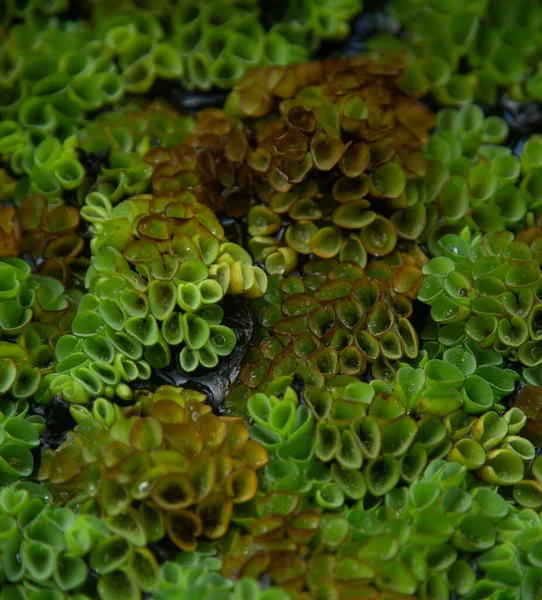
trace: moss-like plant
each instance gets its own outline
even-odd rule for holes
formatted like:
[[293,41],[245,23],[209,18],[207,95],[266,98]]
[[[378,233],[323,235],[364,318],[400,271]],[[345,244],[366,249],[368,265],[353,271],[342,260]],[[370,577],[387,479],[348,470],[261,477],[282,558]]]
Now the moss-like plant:
[[[101,600],[106,600],[111,597],[112,590],[122,588],[126,593],[126,598],[139,598],[142,591],[148,593],[156,590],[159,577],[157,561],[152,553],[145,549],[133,545],[117,535],[99,518],[90,514],[79,514],[73,510],[56,506],[47,491],[34,483],[16,487],[4,487],[0,492],[0,513],[2,537],[3,542],[0,548],[3,568],[1,577],[3,598],[89,598],[81,592],[86,587],[86,593]],[[98,578],[92,581],[90,574],[92,568]]]
[[215,548],[209,544],[201,543],[196,552],[180,552],[176,558],[161,565],[160,570],[157,590],[151,596],[153,600],[168,600],[181,594],[192,593],[198,593],[208,597],[218,595],[226,600],[233,600],[238,598],[260,600],[291,600],[291,596],[284,590],[273,588],[264,590],[255,579],[244,578],[235,582],[220,575],[222,562],[218,557]]
[[[247,410],[254,423],[250,430],[251,437],[266,447],[274,458],[261,474],[261,489],[268,491],[288,490],[309,498],[323,510],[337,510],[345,503],[359,501],[368,493],[376,497],[386,494],[403,478],[407,483],[419,476],[433,450],[429,437],[430,424],[419,430],[415,420],[406,414],[406,407],[389,393],[377,391],[379,386],[363,383],[350,376],[339,376],[329,381],[325,390],[310,386],[305,389],[303,405],[291,387],[292,377],[281,377],[268,386],[269,396],[259,392],[249,397]],[[439,423],[433,423],[432,428],[438,428]]]
[[303,276],[293,275],[280,280],[275,276],[265,297],[257,303],[261,325],[260,342],[248,355],[241,376],[242,386],[231,395],[230,401],[235,404],[248,388],[254,389],[279,376],[298,374],[306,384],[323,387],[326,380],[338,375],[360,376],[370,368],[374,378],[392,381],[395,362],[418,356],[418,336],[409,320],[412,310],[412,300],[421,282],[422,274],[415,252],[409,255],[395,253],[388,260],[370,263],[365,270],[351,262],[340,262],[336,260],[315,260],[305,265]]
[[475,105],[468,104],[459,109],[442,109],[438,114],[438,129],[423,150],[427,168],[423,178],[423,193],[428,203],[428,243],[433,254],[439,255],[438,242],[442,236],[449,233],[458,234],[466,224],[471,230],[489,233],[508,230],[519,234],[525,227],[530,231],[530,240],[535,236],[531,229],[537,225],[539,188],[540,175],[527,155],[537,153],[538,135],[532,136],[521,151],[525,153],[525,159],[515,156],[509,147],[502,145],[508,137],[508,126],[504,120],[493,116],[485,117],[481,108]]
[[[371,509],[360,503],[349,510],[335,515],[319,513],[300,500],[299,493],[279,491],[261,496],[250,512],[239,516],[240,525],[249,530],[245,536],[232,540],[223,565],[225,575],[256,576],[266,572],[280,588],[295,592],[301,585],[315,594],[345,593],[346,589],[359,592],[360,577],[366,593],[432,594],[444,598],[454,591],[461,597],[482,593],[483,589],[509,590],[513,598],[515,582],[525,576],[530,590],[539,590],[539,582],[536,575],[539,516],[532,510],[518,510],[512,507],[490,487],[468,486],[465,467],[437,459],[429,464],[423,477],[407,487],[392,489],[378,499],[371,499]],[[533,526],[538,533],[529,533]]]
[[213,416],[210,407],[201,402],[205,397],[200,394],[173,388],[159,388],[155,395],[143,397],[130,416],[118,419],[109,429],[103,422],[90,418],[83,419],[66,441],[56,452],[48,451],[43,455],[39,479],[47,483],[57,499],[71,499],[81,495],[98,500],[106,522],[119,535],[138,545],[144,545],[149,539],[138,511],[149,507],[155,514],[155,530],[166,534],[173,543],[183,550],[195,550],[199,536],[216,539],[226,534],[234,505],[249,501],[257,491],[257,471],[267,463],[267,453],[262,446],[248,439],[248,433],[242,421]]
[[[427,130],[434,122],[434,117],[412,99],[400,93],[397,82],[403,66],[398,62],[363,57],[355,60],[328,61],[318,65],[302,65],[286,69],[278,68],[243,78],[226,101],[226,112],[236,116],[260,117],[271,113],[258,135],[258,146],[243,158],[257,180],[254,191],[263,205],[246,202],[250,249],[256,259],[264,262],[269,273],[284,274],[294,269],[300,257],[311,254],[324,259],[335,257],[365,266],[368,256],[385,257],[394,250],[398,240],[415,240],[422,232],[426,222],[426,208],[418,199],[417,182],[426,172],[425,159],[417,150],[428,137]],[[381,100],[395,97],[396,116],[387,115]],[[247,198],[236,196],[237,203],[225,201],[226,210],[234,217],[241,209],[238,202]],[[236,126],[236,121],[230,117],[228,129]],[[424,124],[421,130],[414,122]]]
[[1,259],[0,264],[1,289],[0,294],[0,398],[5,397],[7,402],[11,399],[18,401],[39,396],[46,385],[44,380],[54,367],[54,355],[52,345],[60,333],[69,329],[77,303],[81,297],[81,293],[75,289],[65,290],[61,282],[52,277],[33,274],[27,262],[16,257]]
[[[221,358],[231,353],[236,343],[236,336],[232,329],[222,324],[223,311],[218,304],[230,287],[222,281],[209,277],[210,269],[201,259],[181,260],[173,255],[165,255],[162,259],[156,248],[142,241],[132,243],[125,252],[128,259],[110,245],[99,250],[85,278],[90,291],[83,299],[71,326],[71,333],[60,338],[55,348],[56,372],[49,377],[50,390],[41,401],[49,402],[52,394],[61,393],[66,402],[83,403],[97,397],[129,399],[133,396],[126,384],[136,380],[148,380],[152,368],[167,368],[172,360],[172,351],[178,354],[178,362],[185,373],[193,371],[198,367],[214,368]],[[217,242],[214,253],[221,257]]]
[[[459,346],[468,340],[480,348],[492,348],[500,355],[523,364],[527,377],[536,377],[538,337],[536,325],[539,310],[537,292],[540,275],[539,263],[528,244],[515,239],[511,232],[503,231],[484,236],[476,235],[469,241],[455,234],[446,234],[437,242],[440,256],[431,260],[422,268],[426,277],[419,289],[418,298],[431,306],[431,318],[437,325],[436,330],[428,335],[449,347]],[[506,383],[497,372],[489,382],[501,395],[512,392],[513,382]],[[492,364],[484,366],[484,372],[489,375]]]
[[[75,152],[80,128],[94,111],[123,103],[125,96],[148,93],[156,82],[181,81],[184,87],[206,89],[212,86],[230,88],[236,78],[251,68],[268,64],[286,64],[307,59],[323,39],[344,37],[348,31],[348,21],[362,9],[361,1],[342,2],[332,11],[315,4],[274,17],[268,31],[260,21],[257,6],[212,0],[203,7],[191,1],[177,8],[165,1],[158,9],[114,2],[108,7],[101,1],[87,7],[91,20],[69,21],[63,15],[69,6],[67,0],[56,0],[45,5],[39,1],[8,2],[3,5],[1,27],[3,32],[0,112],[3,118],[0,134],[0,155],[9,161],[12,169],[21,179],[17,186],[17,197],[22,200],[29,191],[57,201],[85,184],[85,167]],[[143,135],[135,116],[136,125],[119,122],[113,127],[89,128],[81,135],[84,147],[93,152],[118,146],[127,151]],[[163,115],[151,115],[150,130],[167,143],[166,137],[180,142],[190,128],[189,121],[175,115],[176,131],[173,136],[165,132]],[[108,122],[108,117],[102,117],[98,122]]]
[[520,482],[528,471],[535,454],[536,437],[531,440],[527,416],[520,409],[522,402],[521,398],[536,397],[539,388],[530,385],[518,398],[518,405],[505,411],[506,397],[514,392],[517,377],[513,371],[503,369],[501,355],[493,350],[481,349],[471,341],[462,348],[450,348],[430,342],[422,353],[418,368],[404,367],[398,371],[394,384],[394,393],[408,408],[411,414],[417,413],[424,416],[419,424],[432,421],[436,424],[435,417],[444,420],[444,427],[440,441],[437,445],[448,459],[463,465],[486,483],[509,486]]
[[136,150],[142,154],[146,149],[158,139],[162,148],[174,147],[183,142],[193,128],[193,122],[191,118],[178,112],[163,101],[156,101],[151,103],[131,102],[115,110],[102,113],[83,127],[78,133],[82,148],[87,152],[94,153],[103,152],[107,150],[128,152]]
[[[180,307],[192,312],[204,304],[214,304],[221,300],[224,294],[241,295],[252,300],[263,295],[267,288],[267,278],[263,270],[254,264],[249,254],[236,243],[224,241],[224,229],[211,209],[197,201],[195,196],[188,191],[179,197],[170,197],[169,192],[161,189],[165,176],[160,175],[160,171],[167,171],[169,159],[177,160],[166,152],[162,150],[158,157],[162,160],[155,166],[154,179],[157,196],[140,195],[124,201],[113,207],[110,191],[90,193],[85,200],[87,204],[82,211],[84,218],[92,223],[91,229],[96,234],[90,246],[95,254],[102,248],[111,247],[123,252],[126,259],[134,265],[150,261],[154,266],[150,272],[151,276],[174,278],[191,285],[179,290],[177,295]],[[154,155],[151,151],[145,158],[152,163]],[[201,290],[195,292],[192,284],[197,284]]]
[[[400,47],[413,53],[412,63],[405,76],[403,84],[411,93],[422,93],[431,89],[440,103],[454,105],[477,100],[493,105],[497,100],[499,90],[503,88],[518,100],[540,99],[540,78],[536,70],[540,54],[536,38],[536,32],[542,16],[538,5],[533,5],[527,1],[518,3],[510,11],[506,2],[498,0],[487,4],[479,4],[468,0],[459,3],[447,2],[436,4],[427,4],[411,0],[393,0],[389,4],[389,11],[406,27],[407,35],[400,42],[387,34],[376,35],[369,43],[369,48]],[[460,64],[466,67],[460,70]]]
[[67,287],[82,287],[85,272],[89,265],[89,261],[81,256],[84,249],[84,241],[77,231],[80,225],[80,213],[75,207],[62,204],[58,205],[50,204],[42,196],[31,195],[24,198],[19,209],[19,218],[21,233],[21,252],[29,255],[36,259],[44,259],[40,267],[40,273],[46,276],[51,276],[59,280]]
[[[32,452],[39,444],[39,435],[44,431],[46,424],[42,416],[28,414],[29,408],[28,404],[25,400],[11,401],[4,397],[0,413],[0,485],[5,485],[11,482],[26,478],[32,474],[34,461]],[[23,369],[13,369],[12,376],[21,378],[25,375]],[[9,376],[8,362],[4,362],[0,367],[4,376]]]
[[32,274],[30,266],[23,260],[16,257],[0,259],[0,274],[2,282],[0,292],[0,335],[7,337],[18,336],[32,321],[55,324],[59,324],[61,329],[66,329],[73,317],[73,305],[80,297],[80,293],[75,292],[67,293],[61,283],[53,277],[39,276]]
[[[96,0],[73,7],[65,0],[0,0],[0,355],[0,600],[233,600],[462,599],[535,600],[542,597],[542,467],[541,258],[542,138],[536,133],[509,149],[508,126],[533,114],[509,100],[540,97],[538,9],[526,0],[511,7],[503,0],[393,0],[388,7],[405,27],[404,36],[368,40],[372,52],[351,57],[359,40],[350,40],[346,57],[303,63],[325,38],[343,39],[360,0],[291,0],[268,7],[256,0]],[[199,111],[200,100],[181,88],[232,89],[222,106],[214,94]],[[496,88],[506,88],[506,121],[494,107]],[[165,380],[187,388],[159,386]]]
[[[242,598],[256,598],[260,600],[290,600],[288,593],[276,590],[264,591],[254,580],[244,579],[236,584],[218,575],[222,562],[215,556],[212,548],[200,547],[197,553],[181,553],[175,560],[167,561],[160,565],[152,552],[118,534],[113,523],[109,525],[93,514],[77,512],[69,508],[55,506],[47,492],[34,484],[25,486],[4,487],[0,492],[0,519],[2,539],[0,550],[3,568],[0,578],[3,598],[38,600],[42,598],[78,600],[92,598],[108,600],[122,593],[124,598],[135,599],[146,593],[155,600],[164,600],[188,591],[208,594],[225,593],[227,599]],[[147,533],[152,537],[152,512],[147,508],[140,512]]]

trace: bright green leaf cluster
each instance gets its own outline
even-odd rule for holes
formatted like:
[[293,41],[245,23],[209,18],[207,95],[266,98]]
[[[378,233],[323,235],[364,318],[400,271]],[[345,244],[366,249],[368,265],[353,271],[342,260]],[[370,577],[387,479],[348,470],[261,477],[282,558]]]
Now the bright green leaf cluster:
[[158,590],[151,595],[151,600],[173,600],[187,594],[198,594],[203,598],[211,598],[218,597],[222,600],[291,600],[291,596],[284,590],[275,588],[263,589],[255,579],[243,578],[235,582],[220,575],[222,562],[216,555],[216,550],[211,544],[200,544],[196,553],[181,552],[174,561],[165,562],[160,568]]
[[[539,600],[542,596],[542,279],[542,136],[533,132],[512,149],[517,123],[538,114],[512,102],[540,98],[540,5],[530,0],[390,0],[389,8],[405,28],[404,35],[368,40],[375,53],[303,63],[325,38],[343,39],[362,6],[361,0],[288,0],[269,6],[256,0],[97,0],[81,5],[64,0],[0,0],[0,413],[0,600],[279,600]],[[182,89],[232,88],[221,109],[214,93],[203,100],[209,108],[191,112],[200,99]],[[419,98],[429,90],[442,109],[437,116]],[[500,105],[518,114],[497,117],[496,92],[508,93]],[[190,113],[188,117],[160,99],[164,95]],[[373,15],[355,29],[385,23]],[[186,388],[158,385],[185,380]]]
[[[117,3],[92,3],[93,21],[71,21],[55,16],[69,9],[69,0],[56,0],[52,2],[6,0],[2,4],[0,30],[6,33],[0,45],[0,62],[2,69],[0,80],[0,156],[10,161],[12,170],[22,177],[17,194],[22,199],[28,190],[54,199],[81,185],[86,170],[74,150],[78,145],[78,130],[88,122],[87,116],[107,106],[120,104],[126,95],[147,93],[157,81],[180,81],[187,88],[232,87],[235,79],[251,68],[272,64],[285,64],[307,60],[323,38],[343,38],[348,32],[348,21],[362,10],[361,0],[340,1],[336,7],[322,8],[318,2],[298,7],[292,2],[293,13],[278,17],[279,23],[267,31],[260,20],[258,5],[215,0],[203,4],[193,1],[184,1],[176,7],[169,3],[144,9],[129,2],[122,6]],[[133,126],[117,123],[109,137],[102,132],[89,138],[88,130],[83,136],[83,147],[96,151],[118,144],[125,147],[133,136]],[[190,119],[175,117],[177,127],[173,140],[182,141],[190,129]]]
[[14,402],[3,398],[0,402],[0,486],[32,475],[34,460],[32,452],[39,444],[39,436],[46,427],[45,419],[39,415],[28,415],[29,407],[27,402],[23,401]]
[[44,378],[52,369],[54,362],[54,356],[51,343],[60,333],[69,329],[75,312],[75,308],[82,295],[76,290],[66,291],[61,282],[52,277],[32,274],[28,263],[18,257],[0,259],[0,399],[5,396],[17,400],[40,396],[45,392]]
[[526,227],[536,226],[539,209],[541,170],[539,166],[539,139],[536,134],[527,140],[522,149],[520,158],[512,153],[512,149],[501,145],[507,138],[508,127],[505,121],[495,116],[484,117],[482,109],[476,105],[468,104],[459,109],[445,108],[438,113],[438,128],[422,151],[427,161],[427,171],[423,180],[425,188],[426,202],[431,203],[429,222],[440,221],[428,231],[431,252],[438,254],[436,246],[439,238],[446,233],[458,233],[462,226],[468,225],[474,231],[480,230],[486,233],[508,230],[518,233]]
[[538,257],[529,245],[515,239],[512,232],[502,231],[484,236],[474,235],[470,241],[460,236],[452,234],[444,234],[437,244],[440,256],[432,259],[422,269],[426,276],[418,292],[418,299],[431,306],[431,325],[424,335],[448,347],[462,346],[469,339],[481,348],[491,348],[496,349],[499,363],[503,356],[526,367],[525,378],[536,379],[540,362],[540,334],[538,324],[540,311],[539,284],[541,275]]
[[[205,598],[218,593],[227,600],[290,600],[287,592],[263,591],[254,580],[245,580],[235,583],[219,576],[220,560],[202,546],[198,554],[181,553],[176,559],[159,564],[154,554],[146,548],[128,541],[96,516],[89,514],[79,514],[71,508],[58,508],[43,489],[32,484],[26,487],[4,487],[0,492],[0,558],[2,566],[0,570],[0,599],[5,600],[87,600],[92,597],[107,600],[139,600],[143,594],[149,594],[153,600],[169,600],[185,592],[205,594]],[[90,584],[89,575],[91,571],[96,575]]]
[[469,477],[464,465],[435,459],[409,487],[396,487],[379,497],[369,496],[348,509],[336,514],[325,513],[301,500],[298,494],[283,490],[261,496],[250,511],[245,511],[239,522],[249,532],[233,542],[223,563],[227,574],[269,575],[276,585],[294,591],[301,580],[314,597],[331,597],[335,594],[359,592],[360,580],[366,593],[389,593],[394,599],[396,594],[446,600],[451,594],[467,599],[486,597],[498,591],[513,599],[537,598],[542,589],[539,549],[542,532],[540,517],[534,510],[515,508],[490,487],[481,486]]
[[410,410],[422,415],[446,417],[460,408],[470,415],[477,415],[493,410],[501,411],[505,408],[500,402],[514,391],[517,374],[512,370],[503,368],[503,357],[493,349],[480,349],[473,341],[468,341],[463,348],[459,347],[448,348],[435,342],[427,343],[421,353],[418,368],[404,367],[397,372],[394,389],[401,397]]
[[[403,85],[410,93],[422,93],[431,90],[440,103],[446,105],[461,104],[475,100],[494,105],[502,88],[519,100],[540,100],[542,96],[540,69],[542,50],[538,33],[542,19],[542,8],[538,2],[520,0],[511,4],[506,0],[449,0],[425,2],[421,0],[390,0],[389,11],[406,29],[407,35],[400,39],[382,33],[369,40],[369,48],[401,48],[412,52],[412,63],[405,74]],[[466,63],[467,69],[459,68]]]
[[[224,289],[217,280],[210,278],[208,267],[200,260],[174,261],[168,265],[169,275],[157,271],[160,267],[149,262],[150,268],[139,265],[135,271],[123,255],[112,247],[104,247],[96,254],[92,266],[87,273],[88,292],[82,299],[71,327],[72,333],[61,337],[55,346],[56,372],[47,377],[50,388],[49,396],[40,401],[50,401],[50,394],[61,393],[64,400],[80,404],[97,397],[118,398],[126,401],[133,397],[128,384],[133,381],[150,379],[151,369],[163,369],[170,366],[172,351],[178,354],[178,362],[185,373],[193,371],[198,367],[212,368],[217,365],[220,357],[230,354],[236,343],[236,336],[232,329],[221,324],[224,313],[218,302],[224,297]],[[133,248],[132,257],[138,265],[137,249]]]
[[14,257],[0,259],[0,336],[5,337],[14,337],[22,333],[33,320],[59,325],[61,329],[67,329],[73,316],[68,313],[73,311],[73,306],[79,298],[75,292],[71,297],[67,295],[62,283],[51,277],[41,277],[31,273],[31,267],[21,258]]
[[161,147],[170,148],[182,143],[193,128],[193,122],[190,117],[179,114],[163,102],[157,101],[147,106],[136,102],[131,102],[121,106],[117,109],[102,113],[84,126],[77,134],[81,144],[81,148],[86,152],[102,152],[106,150],[129,152],[134,150],[141,154],[149,146],[159,140]]
[[[393,392],[414,412],[422,416],[417,425],[432,422],[436,432],[440,429],[442,437],[439,448],[439,455],[464,466],[475,473],[480,480],[489,485],[511,486],[523,480],[536,454],[535,448],[529,439],[522,437],[522,430],[526,424],[525,414],[515,406],[507,410],[499,403],[500,399],[511,394],[515,387],[514,372],[505,371],[498,363],[503,358],[492,350],[478,350],[475,344],[469,343],[466,350],[455,348],[445,350],[441,348],[437,355],[441,358],[429,358],[427,354],[422,360],[418,369],[406,367],[398,371]],[[436,417],[443,418],[442,424]]]
[[[425,423],[422,444],[415,444],[418,427],[401,403],[387,392],[378,391],[379,386],[359,382],[355,378],[343,376],[329,382],[327,391],[308,386],[301,405],[293,389],[285,387],[292,378],[283,378],[270,385],[272,391],[284,391],[283,399],[258,393],[249,398],[247,409],[255,423],[250,430],[252,438],[269,449],[275,458],[264,470],[261,485],[263,490],[290,490],[311,497],[318,506],[328,510],[340,509],[346,501],[359,500],[369,493],[375,496],[381,496],[394,487],[402,477],[408,482],[417,476],[427,463],[427,449],[438,446],[442,439],[428,441],[427,431],[440,427],[436,420]],[[412,469],[414,463],[418,464],[414,472]],[[446,434],[441,426],[441,436]]]
[[[87,580],[90,567],[99,574],[98,585],[100,600],[108,600],[112,597],[104,591],[114,586],[115,579],[130,583],[129,587],[137,587],[132,577],[141,578],[139,572],[143,566],[158,571],[154,557],[144,549],[132,547],[121,538],[113,535],[101,520],[89,514],[79,515],[72,510],[55,506],[46,492],[33,483],[27,487],[4,487],[0,492],[0,512],[2,545],[0,545],[2,598],[34,598],[43,597],[59,599],[70,598],[86,598],[86,596],[67,596],[79,591]],[[47,589],[51,595],[43,596]]]

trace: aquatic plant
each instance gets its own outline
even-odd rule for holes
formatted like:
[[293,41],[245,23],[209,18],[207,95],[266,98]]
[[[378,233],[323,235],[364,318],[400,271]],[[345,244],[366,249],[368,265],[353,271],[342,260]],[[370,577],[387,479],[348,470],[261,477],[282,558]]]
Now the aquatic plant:
[[227,402],[233,409],[242,411],[250,389],[257,389],[276,378],[287,375],[297,375],[308,385],[324,387],[326,381],[338,375],[362,376],[369,368],[374,378],[392,381],[396,362],[416,358],[418,351],[418,336],[409,319],[412,313],[412,301],[422,280],[421,262],[426,259],[418,248],[410,254],[395,253],[383,260],[368,264],[365,270],[351,261],[341,262],[335,259],[312,261],[306,264],[302,275],[291,275],[280,280],[277,276],[271,277],[269,288],[264,298],[254,303],[258,311],[261,328],[253,346],[247,355],[240,379],[240,384],[228,397]]
[[[406,414],[406,407],[388,393],[377,391],[378,387],[358,381],[355,377],[340,376],[329,381],[325,391],[311,386],[306,387],[301,405],[293,389],[285,386],[292,383],[292,377],[284,377],[270,384],[270,391],[283,394],[282,398],[276,395],[254,394],[248,399],[247,410],[254,423],[250,430],[251,437],[267,448],[274,458],[260,474],[260,490],[270,492],[288,491],[311,499],[319,510],[336,510],[349,503],[360,500],[368,493],[379,497],[394,487],[400,481],[403,461],[409,465],[408,451],[417,440],[418,427],[414,419]],[[426,465],[428,454],[424,449],[425,439],[414,448],[414,455],[420,455],[421,469]],[[428,423],[424,430],[432,428]]]
[[[92,241],[99,242],[106,234],[124,254],[112,245],[99,247],[84,280],[89,291],[79,305],[71,327],[72,333],[61,338],[56,347],[56,374],[50,377],[51,394],[60,392],[67,401],[80,403],[97,396],[130,398],[126,384],[137,379],[148,379],[152,370],[169,367],[174,351],[181,369],[188,374],[200,366],[207,369],[216,367],[221,357],[231,354],[237,340],[233,330],[222,323],[224,312],[219,303],[227,295],[243,295],[248,298],[258,297],[265,292],[267,280],[263,271],[253,265],[249,255],[239,246],[230,242],[221,243],[206,229],[207,235],[188,236],[194,220],[203,229],[207,212],[195,213],[194,219],[187,219],[188,225],[177,231],[171,211],[181,207],[174,201],[163,204],[164,218],[152,210],[152,202],[145,197],[124,202],[115,207],[124,216],[139,208],[149,211],[148,216],[142,215],[135,230],[140,240],[108,232],[107,226],[120,220],[99,218],[111,204],[103,197],[102,207],[94,206],[90,217],[99,233]],[[134,219],[125,219],[126,225],[132,227]]]
[[291,596],[286,591],[275,588],[264,589],[255,579],[245,578],[235,581],[220,575],[222,563],[213,546],[208,544],[199,544],[197,552],[180,552],[175,560],[166,562],[160,566],[158,590],[150,597],[154,600],[170,600],[180,594],[197,593],[206,598],[218,595],[225,600],[291,600]]
[[82,256],[84,249],[84,241],[78,232],[81,221],[78,208],[64,204],[56,205],[39,195],[33,194],[23,198],[18,211],[18,217],[21,238],[20,245],[20,252],[28,255],[35,259],[43,259],[39,271],[41,275],[58,279],[66,288],[82,288],[85,274],[90,262]]
[[[539,9],[524,0],[510,8],[504,1],[392,0],[387,8],[396,19],[373,14],[355,23],[345,55],[306,63],[324,40],[345,38],[361,0],[289,0],[268,6],[255,0],[94,0],[76,4],[63,0],[0,0],[0,407],[0,600],[345,600],[362,597],[383,600],[538,600],[542,595],[542,368],[539,313],[542,224],[542,138],[530,124],[539,118],[535,107],[514,102],[539,98]],[[362,40],[368,28],[395,27],[403,25],[402,34]],[[351,56],[360,41],[371,51]]]
[[[390,255],[399,240],[415,240],[423,232],[426,221],[426,208],[420,197],[419,181],[426,171],[425,159],[418,150],[428,138],[428,130],[434,123],[434,117],[424,106],[401,92],[397,83],[403,68],[402,62],[384,56],[373,58],[365,56],[347,60],[340,59],[273,69],[242,78],[226,101],[225,112],[238,117],[262,117],[270,113],[274,120],[267,118],[258,132],[258,145],[245,160],[255,179],[254,187],[261,204],[245,205],[250,239],[248,245],[255,258],[262,261],[270,274],[289,273],[304,255],[355,261],[364,267],[368,258]],[[233,208],[229,213],[236,216],[238,209]]]
[[[32,474],[34,460],[31,451],[39,446],[39,436],[46,426],[46,422],[44,418],[38,415],[29,415],[29,405],[24,399],[10,400],[4,396],[0,401],[0,485],[4,486],[10,483],[27,477]],[[3,363],[1,368],[6,376],[6,363]]]
[[[176,7],[168,2],[144,8],[131,2],[89,2],[92,20],[69,21],[60,16],[69,9],[69,0],[15,2],[7,0],[2,5],[2,29],[6,38],[0,49],[2,69],[0,81],[0,154],[20,178],[17,187],[17,197],[22,200],[28,192],[58,199],[81,184],[86,171],[76,152],[79,130],[87,124],[87,129],[82,135],[84,147],[102,150],[121,141],[125,147],[133,133],[133,127],[125,122],[109,129],[109,140],[105,131],[93,136],[88,117],[105,107],[122,104],[126,96],[148,93],[156,83],[177,81],[189,88],[231,87],[236,78],[251,68],[272,64],[286,64],[308,59],[323,38],[343,38],[348,32],[348,21],[363,9],[360,0],[340,1],[332,11],[314,3],[290,11],[267,31],[260,21],[257,5],[213,0],[203,5],[190,1]],[[176,118],[176,132],[172,139],[181,141],[189,127],[189,119]],[[158,137],[168,137],[164,130]]]
[[[466,599],[488,591],[504,590],[513,598],[536,597],[542,582],[537,569],[537,542],[540,538],[540,517],[535,511],[526,509],[519,511],[511,506],[496,492],[488,487],[468,486],[465,466],[437,460],[429,464],[423,477],[408,487],[396,488],[372,502],[371,509],[359,505],[339,514],[312,514],[307,506],[304,511],[297,495],[286,491],[262,496],[254,506],[252,515],[244,514],[240,523],[251,532],[234,539],[224,561],[223,571],[229,575],[270,575],[275,584],[304,599],[304,589],[318,599],[334,594],[343,598],[362,589],[369,598],[383,593],[429,597],[446,598],[453,592]],[[524,576],[523,588],[517,587]],[[529,530],[534,527],[538,533],[531,534]]]
[[[198,538],[218,539],[227,532],[234,505],[249,501],[257,492],[257,472],[268,460],[266,449],[248,438],[248,432],[241,420],[213,415],[202,394],[180,388],[161,387],[153,394],[143,396],[133,410],[109,426],[91,417],[82,419],[58,450],[43,452],[39,480],[45,482],[59,501],[74,500],[81,496],[99,505],[108,526],[137,545],[160,539],[165,535],[178,547],[188,551],[195,550]],[[146,534],[142,520],[149,510],[154,529],[151,536]]]
[[[455,105],[476,100],[490,104],[496,104],[499,89],[503,88],[520,101],[541,99],[540,76],[538,72],[540,57],[540,48],[536,38],[536,32],[542,18],[542,13],[538,4],[527,1],[516,2],[511,9],[506,0],[493,0],[479,4],[474,0],[423,3],[418,0],[392,0],[389,4],[389,11],[406,27],[407,35],[400,40],[387,34],[376,35],[369,43],[369,48],[393,47],[411,51],[413,56],[412,64],[405,75],[404,87],[412,92],[432,91],[441,104]],[[462,62],[466,68],[460,71]]]
[[114,110],[101,113],[79,130],[77,134],[82,148],[85,152],[92,153],[103,152],[107,150],[128,152],[133,151],[143,154],[149,147],[158,143],[163,148],[170,148],[183,142],[193,127],[193,121],[189,116],[183,115],[162,100],[157,100],[152,102],[131,102],[119,106]]
[[529,245],[520,241],[508,230],[485,235],[474,235],[470,241],[454,234],[444,234],[437,243],[440,256],[432,259],[422,269],[426,276],[418,292],[418,299],[431,306],[431,318],[435,325],[432,333],[428,331],[427,335],[448,347],[460,346],[468,339],[481,348],[493,348],[498,354],[524,366],[524,376],[528,378],[536,377],[539,360],[537,348],[539,344],[537,329],[538,299],[537,293],[540,276],[539,260],[535,258]]
[[[0,547],[2,599],[15,598],[29,600],[49,599],[60,600],[79,600],[93,598],[112,600],[122,594],[126,600],[136,600],[146,593],[155,600],[165,600],[188,590],[203,594],[226,593],[226,599],[290,600],[286,592],[262,591],[256,581],[246,579],[235,583],[217,575],[221,564],[211,550],[201,547],[198,553],[182,553],[175,560],[167,561],[160,565],[152,551],[120,535],[101,519],[90,513],[80,514],[69,508],[56,506],[47,492],[35,484],[4,487],[0,492],[0,515],[2,543]],[[152,523],[145,522],[148,531]]]
[[447,108],[438,111],[438,128],[422,151],[427,167],[423,180],[424,197],[427,204],[428,226],[423,238],[427,237],[428,246],[434,255],[439,255],[438,241],[445,233],[459,234],[466,225],[473,232],[491,233],[507,230],[519,234],[530,244],[537,238],[535,229],[539,224],[539,191],[540,173],[538,156],[540,139],[536,134],[526,139],[517,157],[508,146],[503,145],[509,135],[506,121],[496,116],[485,117],[481,107],[469,103],[459,109]]
[[81,293],[75,289],[65,290],[61,282],[53,277],[33,274],[27,262],[18,257],[0,258],[0,398],[23,400],[38,395],[46,376],[54,367],[54,356],[52,345],[60,333],[69,330]]
[[[157,561],[153,554],[145,548],[135,546],[112,532],[102,520],[92,514],[80,514],[70,509],[56,506],[47,492],[35,484],[3,488],[0,492],[0,509],[3,543],[0,548],[3,567],[1,576],[3,597],[35,599],[47,597],[57,599],[94,597],[103,600],[109,600],[121,592],[125,598],[132,600],[141,597],[141,592],[150,592],[156,589],[159,575]],[[98,575],[94,580],[91,576],[91,570]]]

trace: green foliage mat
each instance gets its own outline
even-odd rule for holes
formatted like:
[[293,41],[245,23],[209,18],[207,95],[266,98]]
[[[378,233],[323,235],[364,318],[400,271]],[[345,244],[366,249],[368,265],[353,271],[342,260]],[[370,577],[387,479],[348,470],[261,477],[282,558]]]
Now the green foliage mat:
[[0,0],[0,600],[538,600],[542,599],[542,139],[541,131],[542,5],[541,0],[392,0],[385,5],[357,0],[287,0],[269,4],[255,0],[90,0]]

